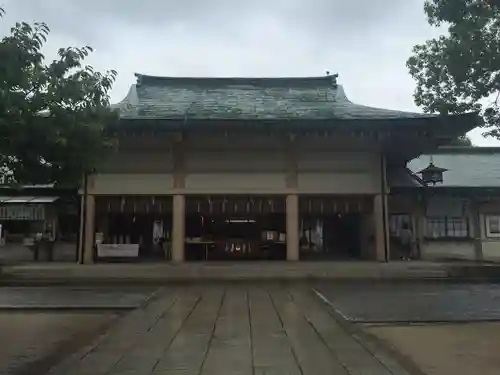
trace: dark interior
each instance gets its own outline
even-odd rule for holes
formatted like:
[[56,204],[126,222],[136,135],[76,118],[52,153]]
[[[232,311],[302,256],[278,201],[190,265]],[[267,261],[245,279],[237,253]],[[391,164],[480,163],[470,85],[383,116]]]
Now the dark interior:
[[301,217],[300,255],[302,260],[329,259],[359,259],[361,255],[361,215],[356,213],[349,214],[321,215],[313,216],[309,215]]
[[244,216],[224,215],[215,215],[207,216],[197,214],[186,217],[186,259],[191,261],[214,260],[286,260],[286,245],[284,236],[285,230],[285,214],[279,214]]

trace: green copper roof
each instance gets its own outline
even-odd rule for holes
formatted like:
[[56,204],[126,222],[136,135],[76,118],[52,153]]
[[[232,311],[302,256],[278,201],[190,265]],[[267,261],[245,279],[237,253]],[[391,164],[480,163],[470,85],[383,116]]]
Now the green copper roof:
[[353,103],[347,98],[341,85],[336,84],[336,76],[296,78],[203,78],[157,77],[137,74],[137,83],[131,87],[127,97],[113,107],[119,110],[121,118],[126,119],[205,120],[328,120],[332,119],[347,120],[394,120],[437,117],[431,115],[374,108]]
[[408,163],[408,167],[414,174],[428,166],[432,158],[433,162],[437,167],[446,168],[447,170],[443,175],[443,183],[435,185],[435,188],[444,187],[472,187],[495,188],[500,187],[500,148],[490,147],[462,148],[444,148],[432,154],[422,155]]

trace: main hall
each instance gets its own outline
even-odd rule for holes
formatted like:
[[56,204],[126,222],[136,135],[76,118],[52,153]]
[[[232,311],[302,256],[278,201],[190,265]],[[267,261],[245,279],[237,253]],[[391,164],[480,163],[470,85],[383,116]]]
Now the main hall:
[[436,150],[479,124],[477,114],[444,116],[405,112],[370,107],[350,102],[335,75],[313,77],[269,78],[226,78],[160,77],[137,74],[137,81],[123,100],[114,106],[120,116],[119,123],[106,129],[118,142],[118,148],[99,164],[94,172],[87,175],[80,190],[82,201],[79,253],[80,262],[89,263],[125,258],[130,259],[180,262],[189,261],[257,260],[389,260],[391,256],[389,226],[391,179],[411,179],[406,167],[408,161]]

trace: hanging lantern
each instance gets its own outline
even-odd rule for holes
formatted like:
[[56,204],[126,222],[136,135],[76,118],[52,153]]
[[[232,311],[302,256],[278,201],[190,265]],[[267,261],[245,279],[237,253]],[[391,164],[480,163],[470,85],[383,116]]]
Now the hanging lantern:
[[423,182],[427,185],[430,184],[435,185],[438,183],[443,183],[443,173],[447,171],[447,169],[438,167],[434,164],[432,156],[429,165],[424,169],[419,172],[418,172],[422,177]]

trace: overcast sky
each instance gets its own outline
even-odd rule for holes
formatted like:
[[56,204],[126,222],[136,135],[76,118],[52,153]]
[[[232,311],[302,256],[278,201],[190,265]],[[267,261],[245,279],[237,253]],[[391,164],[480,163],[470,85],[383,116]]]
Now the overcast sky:
[[[393,109],[419,111],[413,102],[414,83],[404,64],[411,53],[412,46],[434,36],[439,32],[427,25],[423,10],[423,0],[146,0],[0,0],[8,14],[0,23],[0,33],[4,36],[15,21],[45,21],[51,29],[50,39],[46,46],[46,56],[53,57],[57,47],[90,45],[96,49],[88,62],[99,70],[116,69],[119,76],[112,93],[112,102],[121,100],[135,79],[134,72],[156,75],[179,76],[321,76],[328,70],[339,73],[339,81],[352,101],[362,104]],[[470,134],[474,143],[480,145],[500,145],[498,141],[483,138],[479,129]]]

